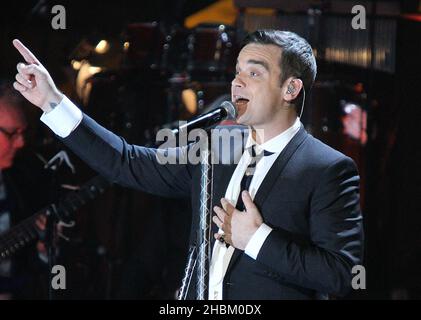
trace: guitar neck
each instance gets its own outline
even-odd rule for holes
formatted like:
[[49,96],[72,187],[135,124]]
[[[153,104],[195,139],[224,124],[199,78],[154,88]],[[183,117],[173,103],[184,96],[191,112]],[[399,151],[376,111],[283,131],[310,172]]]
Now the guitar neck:
[[59,203],[57,207],[57,212],[59,217],[64,218],[72,217],[70,215],[88,202],[96,198],[100,194],[102,194],[111,183],[101,176],[97,176],[92,179],[83,185],[78,189],[66,195]]
[[[18,250],[39,237],[41,232],[36,225],[36,220],[42,215],[46,215],[51,208],[51,205],[39,211],[35,214],[19,223],[19,224],[0,235],[0,260],[4,259],[11,256]],[[74,212],[89,201],[94,199],[100,194],[104,192],[107,187],[112,184],[100,176],[96,176],[88,182],[75,191],[69,193],[61,200],[56,208],[58,217],[68,218]]]
[[0,260],[6,258],[14,253],[21,248],[39,237],[39,230],[34,222],[46,211],[41,211],[24,220],[14,227],[8,231],[0,235]]

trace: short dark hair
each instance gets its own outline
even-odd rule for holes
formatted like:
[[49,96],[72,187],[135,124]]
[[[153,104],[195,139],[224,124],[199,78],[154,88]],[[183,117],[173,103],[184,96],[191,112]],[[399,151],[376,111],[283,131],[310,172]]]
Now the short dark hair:
[[15,111],[24,116],[24,107],[25,101],[21,95],[21,94],[16,91],[13,87],[13,83],[8,80],[0,79],[0,102],[4,103],[0,103],[0,111],[7,111],[11,109],[15,110]]
[[[241,46],[242,47],[252,43],[256,44],[275,45],[281,48],[282,50],[280,62],[281,76],[280,80],[281,86],[288,77],[298,78],[302,80],[305,91],[308,94],[313,84],[317,73],[317,65],[311,46],[306,40],[295,33],[289,31],[271,30],[265,29],[267,30],[258,30],[246,36]],[[302,97],[302,92],[294,102],[296,108],[301,107]]]
[[24,101],[20,94],[13,88],[13,83],[7,80],[1,79],[0,80],[0,100],[6,101],[11,104],[13,105],[22,106],[22,105]]

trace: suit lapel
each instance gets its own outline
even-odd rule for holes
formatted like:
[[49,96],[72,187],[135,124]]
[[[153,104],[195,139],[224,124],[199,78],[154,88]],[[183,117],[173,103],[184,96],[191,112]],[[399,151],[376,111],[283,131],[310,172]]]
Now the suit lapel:
[[[229,165],[221,165],[215,168],[213,183],[213,188],[212,207],[216,205],[221,206],[220,199],[225,196],[225,193],[231,178],[236,168],[236,164]],[[211,242],[213,246],[214,240],[213,236],[218,230],[216,224],[212,222],[212,228]],[[212,210],[212,215],[214,214]]]
[[264,202],[276,181],[277,181],[284,168],[292,156],[307,136],[307,133],[302,124],[301,127],[297,133],[280,154],[275,162],[270,169],[265,177],[254,198],[254,202],[258,208],[261,208]]
[[[301,127],[297,133],[287,145],[278,157],[267,174],[259,188],[254,198],[254,202],[259,209],[261,208],[264,202],[276,181],[277,181],[285,166],[288,162],[297,149],[305,139],[308,135],[302,124]],[[235,250],[228,266],[226,274],[228,274],[235,263],[243,251],[236,249]]]

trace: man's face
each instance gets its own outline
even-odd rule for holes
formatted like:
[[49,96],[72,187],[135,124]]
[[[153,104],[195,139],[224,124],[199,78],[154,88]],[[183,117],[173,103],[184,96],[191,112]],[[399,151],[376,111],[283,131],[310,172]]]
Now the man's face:
[[[12,166],[15,155],[18,150],[24,146],[25,142],[22,133],[26,128],[26,124],[23,118],[19,112],[13,109],[13,107],[8,107],[6,108],[0,108],[0,169],[4,169],[8,168]],[[0,104],[7,103],[0,100]]]
[[238,112],[237,123],[245,125],[249,125],[258,128],[264,128],[264,126],[274,121],[275,115],[279,112],[283,102],[283,96],[280,81],[280,75],[281,71],[279,65],[282,49],[274,45],[248,44],[241,51],[238,57],[236,68],[236,76],[232,83],[231,91],[232,97],[231,97],[237,108]]

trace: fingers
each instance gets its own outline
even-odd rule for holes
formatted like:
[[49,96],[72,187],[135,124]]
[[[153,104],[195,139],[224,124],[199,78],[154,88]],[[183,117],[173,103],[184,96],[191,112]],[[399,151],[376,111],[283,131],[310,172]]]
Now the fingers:
[[256,208],[256,207],[248,191],[243,191],[242,193],[242,197],[246,212],[247,211],[249,211]]
[[28,64],[35,64],[40,65],[40,63],[39,61],[31,51],[23,45],[23,43],[17,39],[15,39],[14,41],[13,39],[13,44]]
[[219,241],[232,245],[232,238],[230,234],[226,233],[223,234],[217,233],[215,235],[214,233],[214,238]]
[[41,79],[45,76],[44,75],[39,66],[33,64],[29,65],[25,65],[24,63],[19,63],[17,66],[18,74],[15,76],[16,82],[14,82],[13,87],[18,91],[22,93],[29,89],[33,89],[35,85],[34,78]]
[[31,70],[24,63],[19,63],[17,66],[18,74],[15,75],[16,82],[14,82],[13,86],[16,90],[20,92],[24,92],[28,90],[33,88],[34,84],[31,80],[32,76],[32,74],[27,70]]
[[17,83],[18,83],[22,86],[26,87],[28,89],[32,89],[34,85],[32,84],[34,83],[27,79],[22,76],[22,74],[18,73],[15,77]]
[[19,63],[17,66],[18,73],[20,73],[25,79],[29,80],[31,76],[35,76],[39,78],[41,78],[45,77],[45,75],[42,71],[41,67],[37,65],[33,64],[26,65],[22,63]]
[[216,234],[215,232],[214,237],[216,240],[222,241],[223,237],[223,234],[217,233]]
[[223,224],[221,220],[216,216],[214,216],[213,215],[212,220],[218,227],[218,228],[222,229]]
[[40,216],[39,216],[35,222],[37,227],[38,227],[38,229],[43,231],[44,229],[45,231],[47,219],[46,216],[42,215]]
[[231,232],[231,220],[230,218],[223,209],[215,205],[214,210],[216,214],[217,215],[212,217],[212,221],[216,224],[219,229],[223,230],[226,234]]
[[235,209],[235,207],[231,205],[231,203],[224,198],[222,198],[221,201],[222,206],[228,215],[231,215]]
[[13,86],[15,89],[16,90],[20,92],[24,92],[28,89],[26,87],[17,82],[15,82],[14,81]]
[[25,73],[22,70],[27,66],[23,63],[19,63],[17,66],[17,70],[19,74],[20,73],[26,80],[30,80],[31,76],[30,75]]
[[214,236],[215,239],[222,242],[225,242],[225,234],[217,233],[215,233]]
[[225,222],[226,218],[227,220],[227,215],[225,211],[221,208],[217,206],[215,206],[214,208],[214,212],[218,215],[216,216],[221,220],[219,221]]

